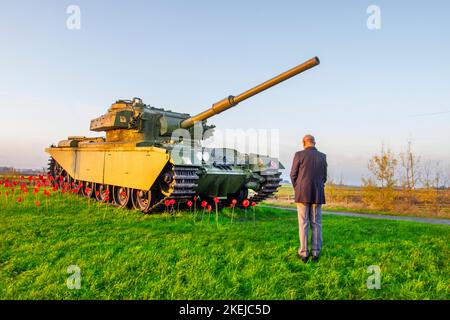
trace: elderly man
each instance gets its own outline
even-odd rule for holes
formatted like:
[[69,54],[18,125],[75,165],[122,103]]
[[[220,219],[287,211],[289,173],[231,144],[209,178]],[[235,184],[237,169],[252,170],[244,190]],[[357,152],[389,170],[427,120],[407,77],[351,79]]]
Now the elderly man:
[[327,177],[327,168],[326,155],[318,151],[315,146],[315,138],[311,135],[305,135],[303,139],[303,144],[304,150],[296,152],[293,163],[290,175],[295,193],[295,201],[297,205],[299,228],[300,247],[297,255],[305,264],[308,260],[310,255],[308,251],[308,230],[310,225],[312,230],[311,253],[313,261],[317,261],[322,245],[322,222],[321,205],[325,203],[324,187]]

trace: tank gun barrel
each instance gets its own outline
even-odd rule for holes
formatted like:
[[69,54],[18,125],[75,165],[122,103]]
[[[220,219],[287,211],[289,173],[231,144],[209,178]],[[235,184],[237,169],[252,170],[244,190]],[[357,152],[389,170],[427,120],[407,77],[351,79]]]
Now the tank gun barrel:
[[197,122],[202,121],[222,112],[255,95],[290,78],[316,66],[321,63],[318,57],[315,57],[272,78],[236,96],[230,96],[212,105],[212,107],[200,113],[181,122],[181,128],[188,128],[192,126]]

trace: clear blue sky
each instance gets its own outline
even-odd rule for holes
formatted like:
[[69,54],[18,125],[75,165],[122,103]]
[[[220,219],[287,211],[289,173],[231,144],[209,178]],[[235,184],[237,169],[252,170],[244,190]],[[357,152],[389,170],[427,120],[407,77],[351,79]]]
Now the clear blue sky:
[[[235,94],[315,55],[319,56],[322,62],[319,67],[259,95],[211,121],[220,128],[280,128],[281,160],[289,168],[302,135],[309,132],[316,136],[319,149],[327,153],[331,172],[336,178],[342,173],[346,183],[358,183],[366,170],[367,159],[378,150],[383,142],[399,153],[411,137],[417,151],[424,159],[439,160],[444,165],[450,165],[450,1],[255,1],[3,1],[0,6],[0,110],[2,116],[0,142],[0,164],[21,167],[42,167],[48,157],[43,151],[45,146],[71,135],[89,135],[89,120],[105,112],[112,102],[120,98],[142,97],[146,103],[194,114],[229,94]],[[81,7],[81,30],[66,29],[66,7],[72,3]],[[371,3],[381,7],[381,30],[371,31],[366,26],[367,8]]]

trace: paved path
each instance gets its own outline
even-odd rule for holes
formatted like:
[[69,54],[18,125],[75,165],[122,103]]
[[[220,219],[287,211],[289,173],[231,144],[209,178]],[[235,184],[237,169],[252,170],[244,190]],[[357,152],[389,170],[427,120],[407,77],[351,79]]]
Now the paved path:
[[[369,214],[349,212],[339,212],[323,211],[324,214],[329,214],[341,216],[360,217],[378,219],[383,219],[405,221],[410,221],[426,223],[445,225],[450,225],[450,219],[426,218],[417,217],[401,216],[384,215],[374,214]],[[259,207],[287,210],[290,211],[296,211],[297,208],[266,205],[260,205]]]

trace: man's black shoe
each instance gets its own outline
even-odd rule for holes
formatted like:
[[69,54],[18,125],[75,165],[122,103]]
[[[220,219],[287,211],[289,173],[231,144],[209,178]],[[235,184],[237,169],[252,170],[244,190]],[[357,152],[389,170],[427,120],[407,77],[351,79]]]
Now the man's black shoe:
[[297,252],[297,257],[303,261],[304,263],[308,263],[307,262],[309,258],[309,256],[303,257],[305,256],[302,256],[298,253]]
[[312,257],[312,261],[314,262],[318,262],[319,259],[318,256],[313,255]]

